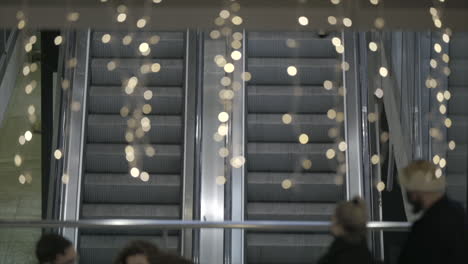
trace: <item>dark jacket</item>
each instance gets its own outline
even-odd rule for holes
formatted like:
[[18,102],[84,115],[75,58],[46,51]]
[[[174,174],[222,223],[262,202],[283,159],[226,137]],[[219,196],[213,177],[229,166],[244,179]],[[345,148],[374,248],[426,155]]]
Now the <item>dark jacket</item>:
[[371,254],[364,239],[359,242],[353,243],[346,240],[342,238],[336,238],[331,245],[327,252],[318,262],[318,264],[347,264],[351,263],[356,264],[372,264],[373,262]]
[[399,264],[413,264],[417,263],[432,264],[449,264],[468,263],[468,224],[466,215],[464,209],[457,203],[444,196],[441,200],[437,201],[432,207],[427,210],[424,214],[413,226],[411,230],[406,244],[403,248],[399,260]]

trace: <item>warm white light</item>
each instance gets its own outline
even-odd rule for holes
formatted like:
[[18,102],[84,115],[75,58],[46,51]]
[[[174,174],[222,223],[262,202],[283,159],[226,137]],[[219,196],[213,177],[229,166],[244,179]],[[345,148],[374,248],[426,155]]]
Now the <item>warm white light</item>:
[[291,124],[292,120],[292,116],[289,114],[284,114],[282,117],[282,122],[285,124]]
[[287,69],[287,71],[288,75],[293,76],[295,76],[297,73],[297,68],[294,66],[289,66]]
[[234,16],[232,19],[232,22],[234,25],[238,25],[242,24],[243,20],[242,18],[238,16]]
[[455,141],[451,140],[448,145],[448,146],[450,150],[454,150],[456,147],[456,145]]
[[27,141],[31,141],[32,140],[32,136],[33,136],[31,132],[32,131],[26,131],[24,135],[26,140]]
[[382,181],[378,183],[377,186],[377,190],[380,192],[384,191],[386,186],[384,182],[382,182]]
[[231,58],[234,60],[240,60],[242,57],[242,53],[239,51],[233,51],[231,54]]
[[221,12],[220,10],[219,16],[224,19],[225,19],[229,18],[230,14],[231,13],[227,10],[222,10]]
[[340,142],[338,146],[339,150],[343,152],[347,150],[347,143],[343,141],[341,142]]
[[332,159],[334,158],[336,154],[335,150],[331,149],[329,149],[326,151],[326,155],[327,159]]
[[218,152],[219,156],[224,158],[228,156],[229,154],[229,150],[227,148],[223,147],[224,148],[220,148]]
[[110,42],[111,38],[111,35],[109,34],[104,34],[101,39],[102,41],[102,43],[106,44]]
[[162,66],[158,63],[153,63],[151,66],[151,71],[154,73],[156,73],[160,71],[161,67]]
[[311,160],[305,159],[307,160],[303,160],[302,162],[302,166],[305,170],[309,170],[312,166],[312,164]]
[[442,37],[442,38],[445,43],[449,43],[450,41],[450,36],[448,34],[444,33]]
[[331,25],[336,25],[337,23],[337,21],[336,17],[332,16],[329,16],[328,19],[328,23]]
[[224,185],[227,181],[227,179],[223,176],[217,176],[216,179],[216,184],[219,185]]
[[380,158],[379,155],[375,154],[371,157],[371,163],[374,165],[378,164],[380,162]]
[[435,52],[440,53],[442,50],[442,48],[440,44],[439,43],[435,43],[437,44],[434,44],[434,50]]
[[144,28],[147,24],[147,20],[144,18],[142,18],[138,20],[137,23],[137,27],[141,29],[142,28]]
[[151,90],[147,90],[146,92],[145,90],[143,97],[144,95],[144,99],[149,101],[150,100],[151,100],[153,96],[153,92]]
[[122,23],[127,19],[127,15],[124,13],[120,13],[117,17],[117,21],[120,23]]
[[341,44],[341,39],[337,37],[333,37],[332,40],[331,39],[333,45],[336,46],[340,46]]
[[286,190],[291,188],[292,186],[292,181],[288,179],[284,180],[283,180],[281,184],[282,188]]
[[133,167],[130,171],[131,176],[136,178],[137,177],[139,176],[140,172],[140,170],[139,169],[134,167],[134,169]]
[[369,49],[374,52],[376,52],[378,49],[378,45],[374,42],[370,42],[369,45]]
[[144,182],[145,182],[149,181],[150,177],[150,175],[146,172],[141,172],[140,177],[140,179]]
[[349,18],[344,18],[343,21],[344,26],[347,27],[351,27],[352,25],[352,20]]
[[383,98],[384,94],[384,92],[382,88],[378,88],[374,91],[376,92],[374,93],[376,97],[380,99]]
[[122,40],[123,45],[128,46],[126,45],[130,45],[133,39],[130,35],[126,35]]
[[26,143],[26,139],[25,139],[24,135],[21,135],[18,140],[20,144],[20,145],[24,145]]
[[62,158],[62,154],[61,150],[58,149],[54,151],[54,155],[55,159],[59,160],[60,159]]
[[14,156],[14,163],[16,167],[20,167],[22,163],[22,159],[21,156],[17,154],[17,155]]
[[116,69],[117,65],[114,61],[110,61],[107,65],[107,69],[108,71],[112,71]]
[[304,16],[300,16],[298,19],[298,21],[300,25],[304,26],[308,25],[309,22],[308,18]]
[[329,80],[325,80],[323,84],[323,87],[327,90],[331,90],[333,87],[333,83]]
[[228,125],[226,124],[221,124],[218,128],[218,134],[222,136],[226,136],[228,133]]
[[218,116],[218,120],[221,122],[227,122],[229,119],[229,114],[226,112],[220,112]]
[[232,73],[235,69],[234,65],[231,63],[226,63],[228,64],[224,65],[224,71],[227,73]]
[[435,155],[433,158],[433,162],[435,165],[439,164],[440,160],[440,156],[439,155]]
[[307,134],[301,134],[299,137],[299,142],[302,144],[307,144],[309,142],[309,138]]
[[382,66],[379,70],[379,74],[383,77],[387,77],[388,76],[388,72],[387,68],[383,67]]
[[55,36],[54,43],[56,46],[57,46],[62,44],[63,40],[62,36],[57,36],[56,38]]
[[145,53],[149,51],[149,44],[145,42],[141,43],[139,46],[139,50],[141,53]]

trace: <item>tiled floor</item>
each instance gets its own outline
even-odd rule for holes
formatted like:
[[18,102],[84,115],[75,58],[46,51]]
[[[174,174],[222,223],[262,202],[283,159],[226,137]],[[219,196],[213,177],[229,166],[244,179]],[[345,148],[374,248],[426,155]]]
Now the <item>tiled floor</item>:
[[[28,130],[32,130],[32,126],[28,118],[27,108],[34,104],[36,117],[40,118],[40,85],[28,96],[24,91],[24,87],[33,79],[40,83],[40,69],[26,77],[21,76],[17,83],[17,87],[13,92],[4,121],[0,125],[0,219],[41,219],[41,167],[40,162],[41,156],[41,134],[33,134],[32,140],[23,146],[19,144],[18,138]],[[35,263],[34,250],[35,243],[41,233],[41,229],[0,228],[0,264]],[[19,176],[26,173],[30,174],[32,181],[24,184],[19,183]],[[20,167],[14,166],[14,156],[17,154],[21,155],[23,161]]]

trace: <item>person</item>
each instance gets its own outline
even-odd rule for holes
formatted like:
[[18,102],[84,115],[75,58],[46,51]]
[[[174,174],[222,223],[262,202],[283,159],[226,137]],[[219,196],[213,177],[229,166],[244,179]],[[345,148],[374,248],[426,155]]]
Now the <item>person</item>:
[[68,240],[62,236],[55,234],[43,234],[36,244],[36,256],[38,260],[39,264],[72,264],[76,263],[77,258],[77,254],[75,249],[72,243]]
[[328,250],[326,254],[319,259],[318,264],[339,264],[344,263],[367,264],[373,263],[372,256],[367,246],[366,238],[367,230],[367,215],[365,203],[362,199],[357,197],[349,201],[342,202],[338,204],[332,217],[332,222],[331,233],[335,238]]
[[176,256],[160,251],[158,247],[150,242],[144,241],[132,241],[124,248],[121,251],[114,262],[116,264],[191,264],[191,262]]
[[463,263],[468,263],[467,253],[468,251],[468,231],[467,218],[463,208],[457,203],[453,201],[445,195],[446,181],[445,176],[429,161],[418,160],[413,162],[403,169],[399,176],[400,185],[406,189],[408,201],[412,206],[414,213],[423,213],[421,217],[413,225],[399,258],[399,264],[419,263],[430,264],[436,264],[448,263],[452,264]]

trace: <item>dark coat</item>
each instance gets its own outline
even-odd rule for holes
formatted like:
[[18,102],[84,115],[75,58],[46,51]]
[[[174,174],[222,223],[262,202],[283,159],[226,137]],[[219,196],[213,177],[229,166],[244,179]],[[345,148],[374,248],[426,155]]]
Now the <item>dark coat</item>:
[[413,264],[417,263],[432,264],[449,264],[468,263],[468,224],[466,214],[463,208],[457,203],[444,196],[444,197],[427,210],[424,214],[413,226],[411,230],[406,244],[403,248],[399,260],[399,264]]
[[351,263],[356,264],[373,264],[372,256],[367,246],[365,239],[359,242],[355,243],[349,242],[342,238],[336,238],[331,245],[327,252],[318,262],[318,264],[347,264]]

